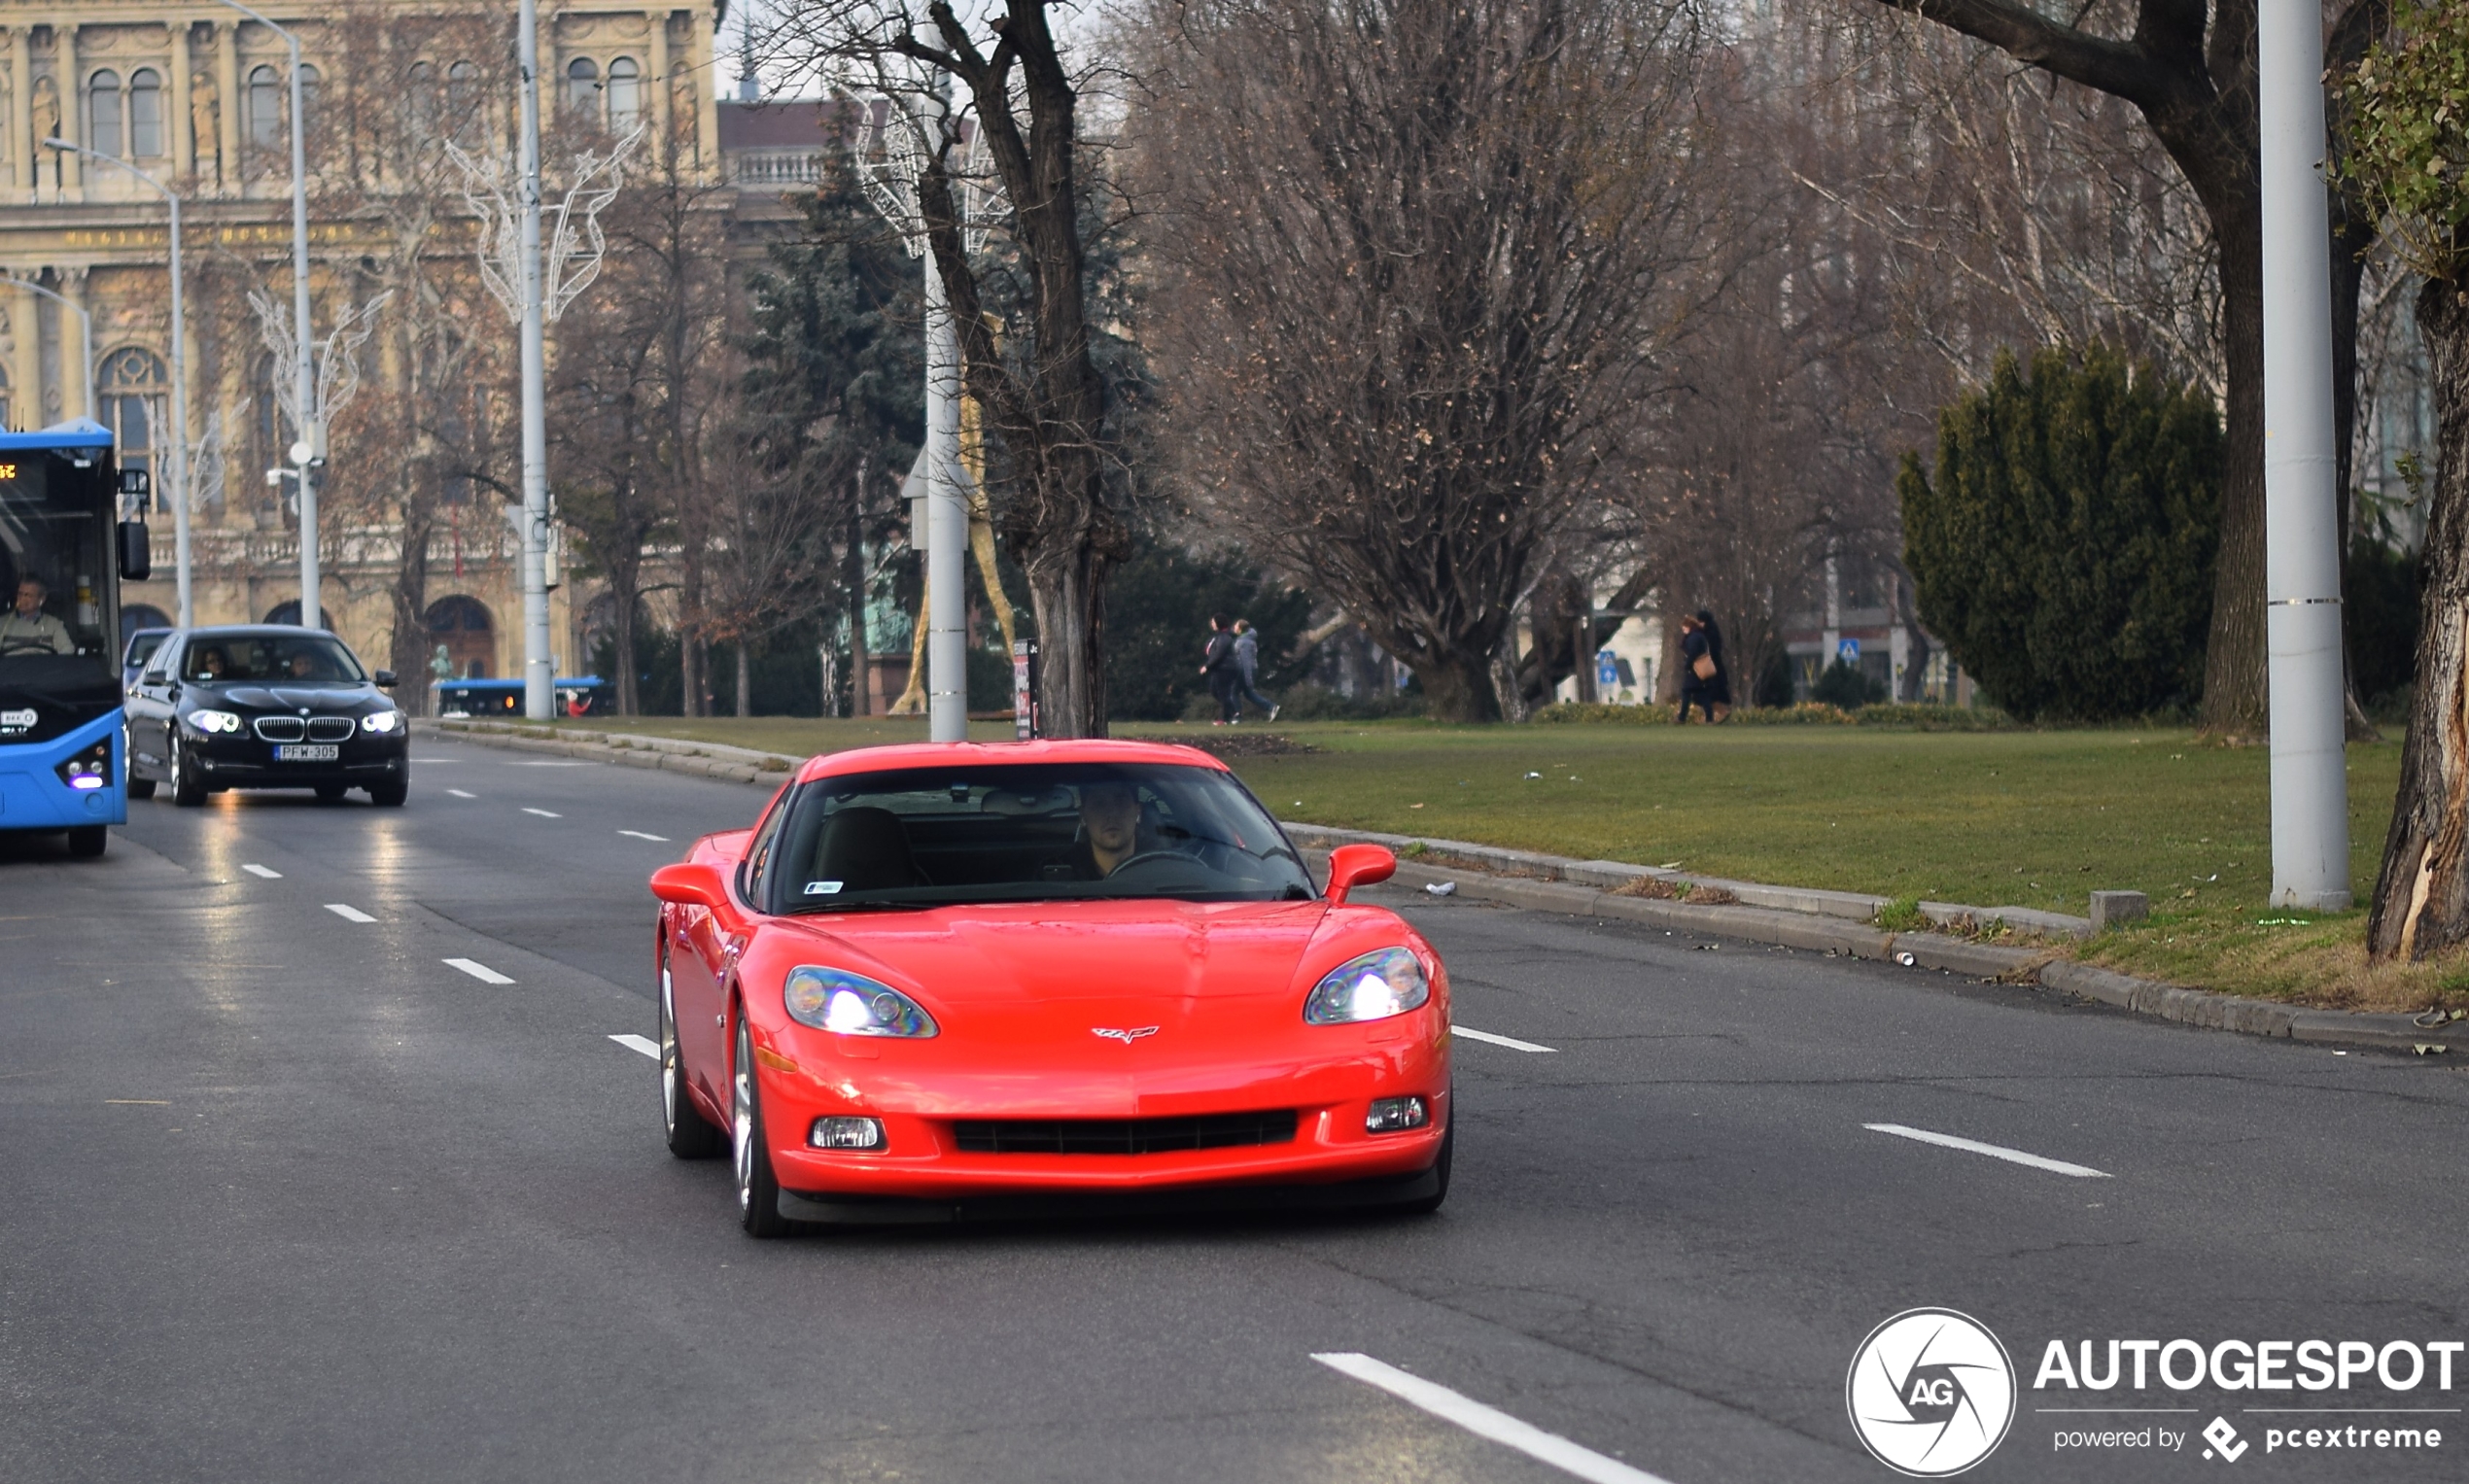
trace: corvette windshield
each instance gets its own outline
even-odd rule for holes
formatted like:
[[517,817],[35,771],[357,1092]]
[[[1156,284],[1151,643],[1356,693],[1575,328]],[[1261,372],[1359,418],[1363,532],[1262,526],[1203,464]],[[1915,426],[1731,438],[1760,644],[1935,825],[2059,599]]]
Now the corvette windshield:
[[1161,898],[1206,901],[1310,899],[1315,893],[1303,865],[1266,812],[1231,776],[1214,769],[1182,765],[1082,763],[906,770],[821,778],[802,787],[776,841],[764,843],[759,866],[776,911],[794,913],[1002,901]]

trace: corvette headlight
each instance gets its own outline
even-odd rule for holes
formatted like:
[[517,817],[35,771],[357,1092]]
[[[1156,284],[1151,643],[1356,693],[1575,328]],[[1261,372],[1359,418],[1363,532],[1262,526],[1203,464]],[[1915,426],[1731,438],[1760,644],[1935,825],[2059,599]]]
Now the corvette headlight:
[[925,1010],[900,991],[862,976],[820,966],[802,966],[790,971],[783,989],[784,1009],[799,1023],[839,1034],[897,1038],[926,1038],[938,1035],[938,1026]]
[[1312,1024],[1336,1024],[1376,1020],[1414,1010],[1429,1001],[1429,984],[1413,952],[1402,948],[1379,950],[1354,958],[1324,977],[1312,991],[1304,1006],[1304,1019]]
[[360,724],[363,731],[372,735],[392,735],[400,730],[403,723],[403,713],[398,710],[389,710],[367,714],[361,718]]
[[199,731],[208,734],[238,734],[243,728],[242,718],[236,714],[215,709],[198,709],[189,713],[190,723]]

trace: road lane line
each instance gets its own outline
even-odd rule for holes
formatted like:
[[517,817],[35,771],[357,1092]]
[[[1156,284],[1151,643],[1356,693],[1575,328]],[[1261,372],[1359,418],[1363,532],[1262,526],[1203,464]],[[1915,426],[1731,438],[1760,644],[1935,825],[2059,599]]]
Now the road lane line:
[[485,984],[496,985],[512,984],[515,981],[470,958],[450,957],[442,960],[447,965]]
[[245,863],[241,866],[242,870],[256,877],[266,880],[282,880],[282,874],[262,865],[252,863]]
[[659,843],[669,843],[669,838],[653,834],[633,830],[618,830],[619,835],[630,837],[648,842]]
[[325,909],[348,921],[356,923],[374,923],[376,918],[348,904],[336,903],[325,904]]
[[553,819],[562,818],[562,814],[532,807],[524,807],[521,811],[541,817]]
[[1422,1379],[1360,1353],[1314,1353],[1311,1359],[1353,1378],[1378,1388],[1426,1412],[1594,1484],[1669,1484],[1661,1478],[1533,1426],[1449,1389]]
[[651,1040],[637,1034],[612,1034],[607,1038],[621,1046],[656,1060],[660,1055],[659,1046]]
[[1477,1030],[1453,1024],[1450,1028],[1452,1036],[1462,1036],[1470,1039],[1525,1053],[1555,1053],[1556,1049],[1501,1035]]
[[1870,1130],[1938,1146],[1981,1155],[2057,1174],[2079,1178],[2112,1178],[2108,1172],[2054,1159],[2008,1148],[1894,1123],[1864,1123],[1863,1127]]
[[460,789],[450,788],[445,791],[452,796],[468,800],[476,799],[476,795]]

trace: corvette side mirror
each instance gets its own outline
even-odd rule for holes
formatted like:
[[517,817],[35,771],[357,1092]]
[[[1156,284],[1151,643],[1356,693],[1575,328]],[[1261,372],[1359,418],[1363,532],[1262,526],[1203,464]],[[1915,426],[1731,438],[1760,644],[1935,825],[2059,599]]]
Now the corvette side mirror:
[[662,902],[717,909],[729,905],[725,884],[719,873],[710,865],[699,862],[680,862],[662,867],[653,874],[649,882],[651,893]]
[[1353,887],[1386,881],[1394,875],[1397,864],[1395,855],[1387,848],[1372,845],[1350,845],[1337,847],[1331,854],[1329,881],[1325,896],[1332,905],[1342,905]]

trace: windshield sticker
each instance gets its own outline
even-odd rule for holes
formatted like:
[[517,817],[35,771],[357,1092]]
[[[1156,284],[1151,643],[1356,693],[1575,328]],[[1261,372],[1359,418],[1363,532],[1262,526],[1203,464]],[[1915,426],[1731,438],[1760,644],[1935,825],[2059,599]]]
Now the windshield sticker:
[[806,895],[834,895],[841,891],[844,883],[840,880],[816,880],[807,882],[804,889]]

